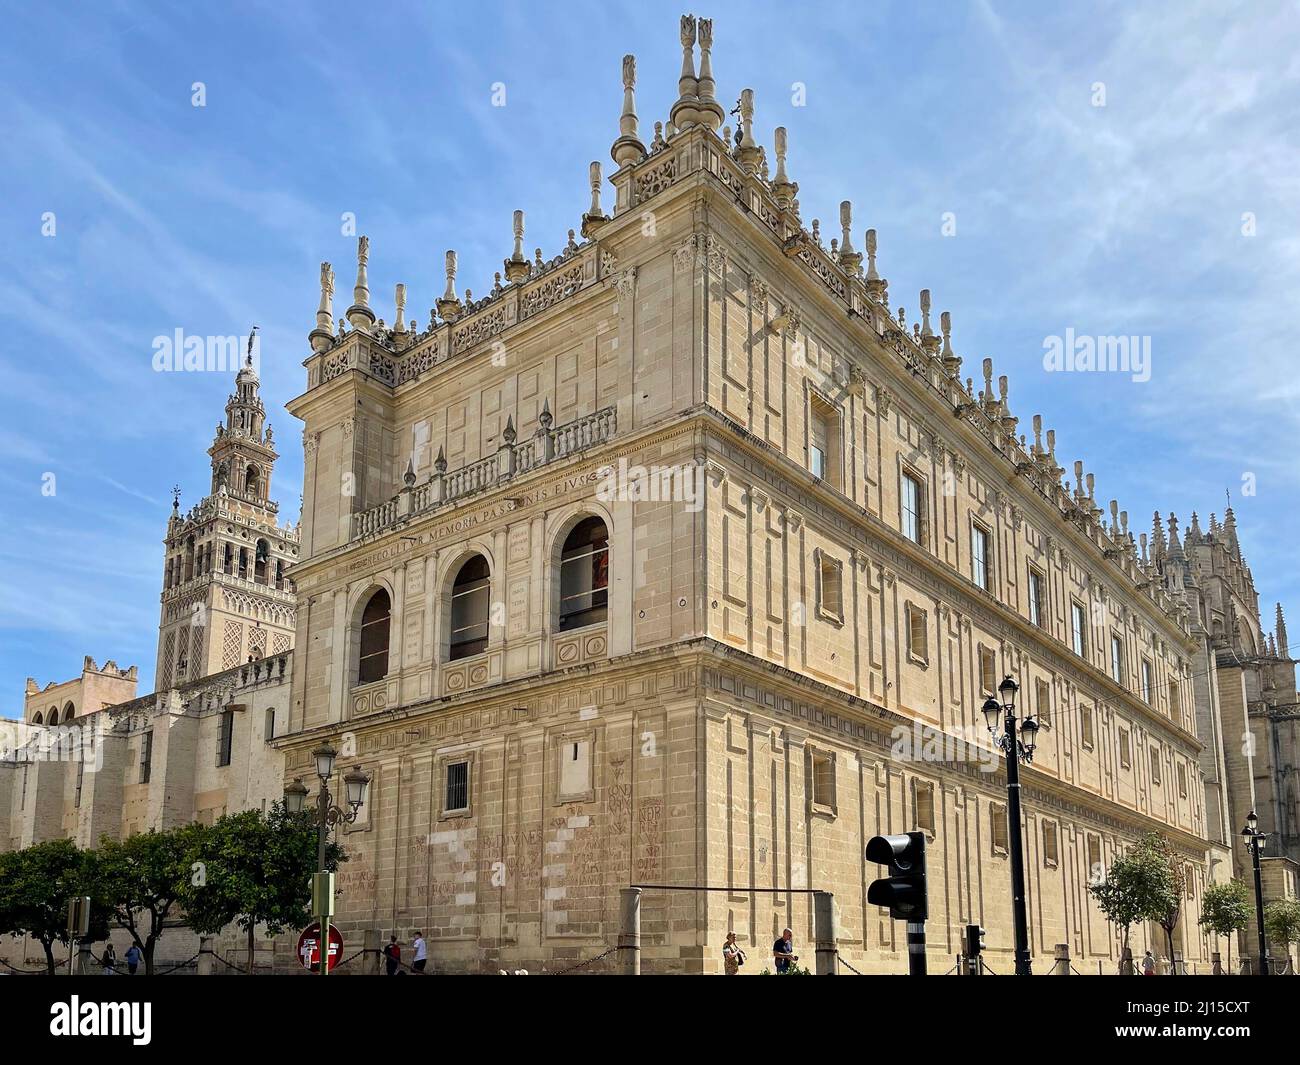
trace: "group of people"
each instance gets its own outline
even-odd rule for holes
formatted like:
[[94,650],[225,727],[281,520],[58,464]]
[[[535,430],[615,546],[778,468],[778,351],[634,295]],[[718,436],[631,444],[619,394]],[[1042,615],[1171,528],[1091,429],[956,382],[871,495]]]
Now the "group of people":
[[[413,955],[410,967],[414,972],[424,974],[427,964],[427,946],[420,930],[415,930],[410,946]],[[398,937],[394,934],[383,951],[388,976],[404,974],[401,958],[401,948],[398,942]]]
[[[792,933],[791,928],[785,928],[781,937],[776,940],[772,949],[775,969],[778,974],[786,973],[799,959],[793,950]],[[736,941],[736,933],[732,931],[727,933],[723,949],[724,975],[737,975],[746,960],[746,954]]]
[[[101,959],[104,975],[118,974],[118,964],[115,950],[111,942],[107,942]],[[127,969],[127,975],[135,976],[142,957],[141,952],[136,944],[132,943],[125,953],[124,958]]]

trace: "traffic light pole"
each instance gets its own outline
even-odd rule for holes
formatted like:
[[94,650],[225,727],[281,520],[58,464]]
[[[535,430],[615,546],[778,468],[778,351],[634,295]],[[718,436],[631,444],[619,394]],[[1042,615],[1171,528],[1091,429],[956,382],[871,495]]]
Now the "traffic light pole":
[[1015,959],[1015,975],[1032,975],[1027,925],[1021,813],[1021,787],[1019,779],[1019,764],[1015,717],[1009,713],[1005,718],[1006,754],[1010,856],[1011,860]]
[[909,962],[909,975],[918,976],[927,976],[926,943],[925,921],[910,921],[906,924]]

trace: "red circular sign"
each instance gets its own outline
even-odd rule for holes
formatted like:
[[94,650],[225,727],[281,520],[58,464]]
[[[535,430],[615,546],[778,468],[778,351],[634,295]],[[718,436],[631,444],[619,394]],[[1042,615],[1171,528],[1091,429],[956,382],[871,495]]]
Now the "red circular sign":
[[[320,922],[315,922],[301,932],[297,947],[297,957],[304,968],[318,972],[320,963]],[[328,967],[331,972],[340,959],[344,943],[343,938],[337,927],[331,924],[329,930]]]

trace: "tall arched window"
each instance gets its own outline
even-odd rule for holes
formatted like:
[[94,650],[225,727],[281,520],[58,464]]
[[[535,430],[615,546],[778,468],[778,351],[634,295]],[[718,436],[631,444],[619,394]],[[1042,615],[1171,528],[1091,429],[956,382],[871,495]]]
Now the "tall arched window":
[[258,493],[259,479],[259,472],[256,466],[251,464],[247,467],[245,481],[245,494],[251,497],[257,497]]
[[282,560],[277,560],[275,568],[275,586],[277,590],[282,590],[284,583],[284,565]]
[[362,612],[360,632],[360,650],[358,672],[358,683],[364,684],[384,678],[388,672],[391,613],[391,604],[388,592],[381,588],[372,594]]
[[240,547],[238,558],[238,576],[242,579],[247,579],[248,573],[248,553],[246,547]]
[[195,553],[195,541],[193,535],[187,538],[185,550],[184,580],[189,581],[194,577]]
[[607,616],[609,556],[607,527],[599,517],[591,517],[582,521],[570,532],[563,545],[560,562],[559,631],[565,631],[605,621]]
[[224,544],[223,555],[223,571],[227,574],[232,574],[234,565],[233,558],[233,546],[228,542]]
[[481,555],[475,555],[462,565],[455,579],[452,590],[449,659],[454,660],[479,654],[486,650],[488,641],[488,624],[490,605],[490,574],[486,559]]
[[74,713],[74,705],[70,702],[66,704],[63,713],[63,720],[65,723],[72,720]]
[[38,725],[43,725],[43,715],[39,710],[34,716],[33,720],[33,724]]
[[258,583],[267,584],[267,570],[269,559],[269,543],[264,539],[259,539],[255,544],[254,580]]

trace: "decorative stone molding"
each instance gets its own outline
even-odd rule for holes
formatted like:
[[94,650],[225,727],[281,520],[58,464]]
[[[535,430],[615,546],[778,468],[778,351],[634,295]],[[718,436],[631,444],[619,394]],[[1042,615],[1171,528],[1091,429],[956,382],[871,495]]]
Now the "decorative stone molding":
[[355,427],[355,419],[350,416],[343,421],[342,426],[343,436],[346,438],[350,438],[353,434]]
[[692,236],[672,250],[673,263],[675,272],[684,272],[690,270],[696,258],[696,236]]
[[875,394],[877,409],[880,415],[887,416],[889,413],[894,401],[894,396],[889,390],[882,386],[877,385]]
[[630,300],[634,294],[637,269],[634,265],[616,276],[615,284],[620,302]]

